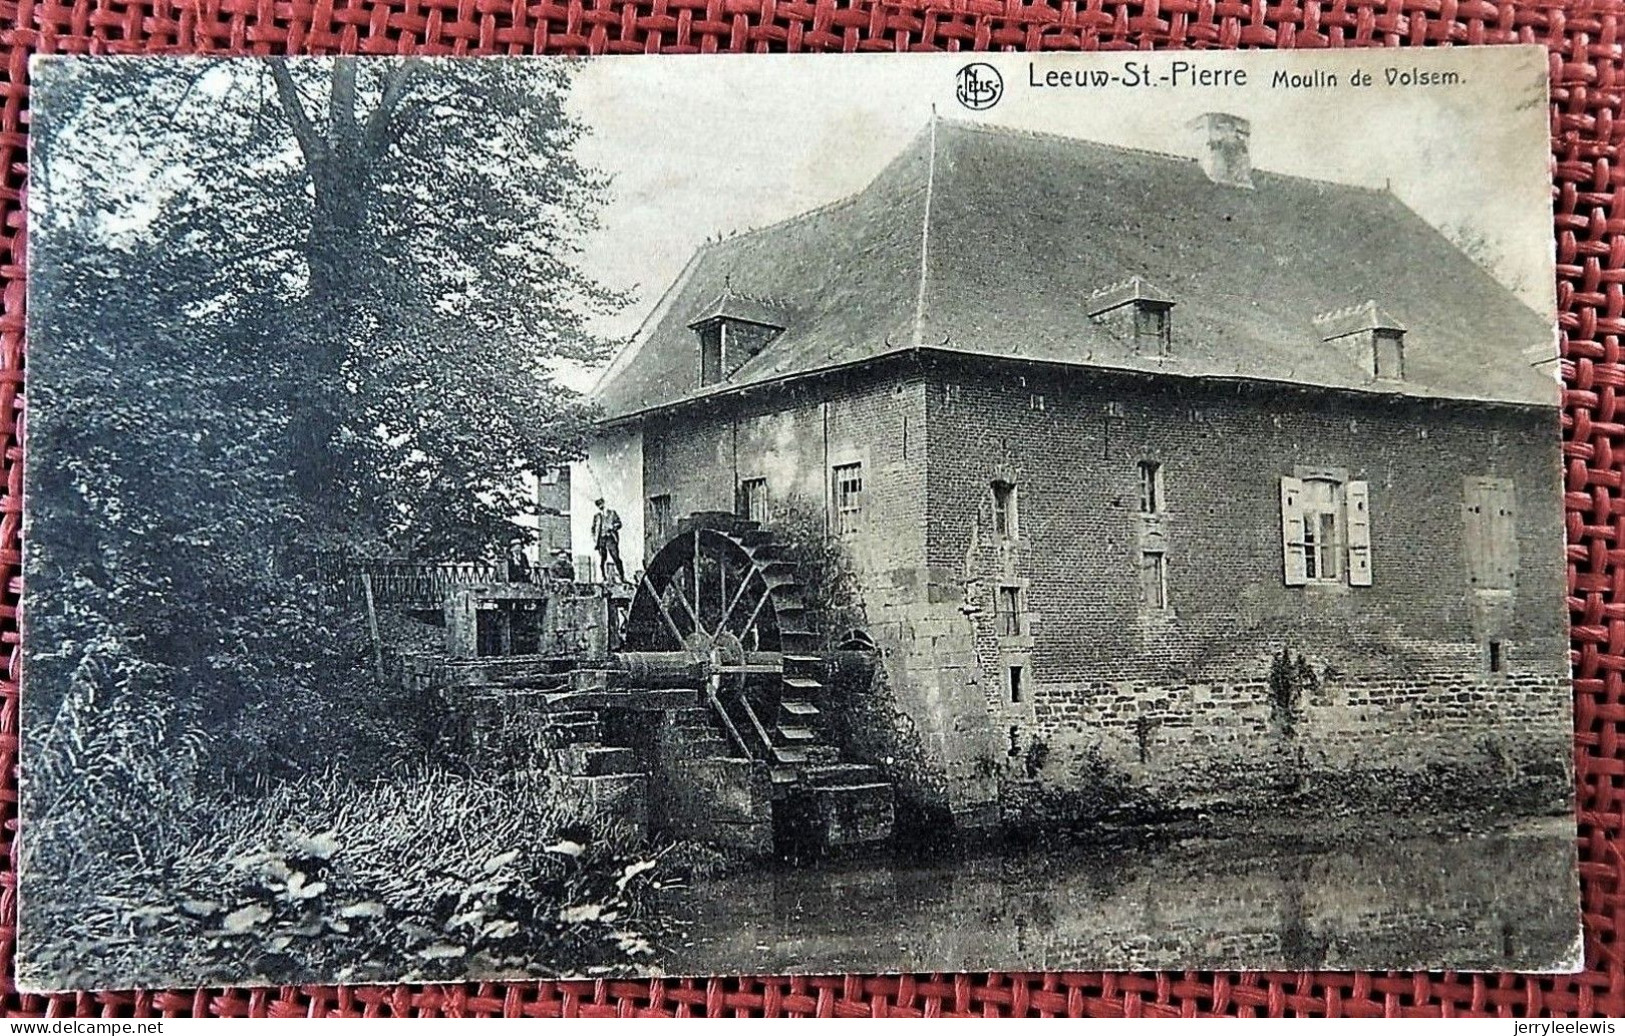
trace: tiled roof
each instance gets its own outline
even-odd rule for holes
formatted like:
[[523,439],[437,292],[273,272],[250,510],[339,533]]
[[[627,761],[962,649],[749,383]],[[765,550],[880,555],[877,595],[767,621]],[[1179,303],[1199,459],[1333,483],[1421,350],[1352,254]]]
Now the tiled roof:
[[784,328],[792,318],[790,313],[791,307],[779,300],[761,298],[736,292],[730,287],[725,287],[722,293],[689,321],[689,326],[694,327],[716,319],[725,319],[746,322],[779,329]]
[[[1429,397],[1557,405],[1555,378],[1529,366],[1529,355],[1552,355],[1554,332],[1549,324],[1390,193],[1254,170],[1252,190],[1214,184],[1191,158],[944,120],[929,127],[862,191],[838,203],[703,247],[593,393],[609,418],[916,348],[1188,376],[1239,378]],[[771,301],[786,330],[721,384],[700,389],[697,339],[691,327],[729,292]],[[1174,301],[1172,359],[1138,355],[1132,342],[1092,319],[1101,293],[1137,283],[1143,290]],[[1376,383],[1354,355],[1325,343],[1328,313],[1366,314],[1405,330],[1406,379]]]
[[1377,330],[1403,331],[1407,330],[1397,319],[1378,306],[1375,300],[1368,300],[1358,305],[1346,307],[1315,316],[1314,322],[1323,339],[1328,340],[1362,331]]
[[1171,294],[1149,283],[1143,277],[1135,276],[1122,281],[1096,289],[1090,296],[1087,311],[1092,315],[1108,311],[1134,301],[1171,304],[1177,301]]

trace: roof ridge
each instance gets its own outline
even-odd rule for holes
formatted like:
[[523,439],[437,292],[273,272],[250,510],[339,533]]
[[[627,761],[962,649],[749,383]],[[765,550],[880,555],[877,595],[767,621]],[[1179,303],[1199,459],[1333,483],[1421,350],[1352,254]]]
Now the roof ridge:
[[1522,295],[1505,284],[1497,274],[1473,256],[1439,226],[1435,225],[1418,212],[1405,200],[1391,190],[1379,192],[1390,201],[1391,205],[1426,227],[1429,232],[1465,258],[1470,266],[1487,281],[1501,288],[1517,301],[1519,306],[1538,317],[1542,322],[1550,325],[1552,336],[1551,346],[1555,357],[1557,351],[1558,315],[1555,288],[1549,310],[1538,309],[1525,300]]
[[1076,144],[1084,144],[1118,152],[1172,159],[1193,164],[1197,163],[1197,158],[1168,151],[1117,144],[1091,138],[1023,128],[949,117],[944,117],[940,121],[952,127],[978,132]]
[[[1130,146],[1084,137],[969,120],[945,117],[941,121],[951,126],[970,131],[1086,145],[1120,153],[1170,159],[1184,163],[1199,164],[1199,159],[1192,156],[1164,150]],[[1350,182],[1330,180],[1264,168],[1253,168],[1252,174],[1315,184],[1354,189],[1378,195],[1394,196],[1389,188]]]

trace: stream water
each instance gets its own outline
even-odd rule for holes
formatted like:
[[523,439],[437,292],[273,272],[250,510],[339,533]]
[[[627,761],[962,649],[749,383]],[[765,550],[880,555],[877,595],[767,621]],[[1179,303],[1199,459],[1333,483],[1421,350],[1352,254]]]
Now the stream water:
[[676,893],[670,907],[687,925],[687,937],[659,962],[670,975],[987,970],[1070,970],[1256,966],[1277,969],[1459,968],[1469,970],[1557,970],[1579,951],[1573,820],[1543,817],[1485,834],[1397,834],[1359,830],[1313,838],[1290,831],[1244,837],[1193,837],[1123,848],[1081,845],[1036,847],[999,844],[924,859],[901,855],[774,866],[709,880]]

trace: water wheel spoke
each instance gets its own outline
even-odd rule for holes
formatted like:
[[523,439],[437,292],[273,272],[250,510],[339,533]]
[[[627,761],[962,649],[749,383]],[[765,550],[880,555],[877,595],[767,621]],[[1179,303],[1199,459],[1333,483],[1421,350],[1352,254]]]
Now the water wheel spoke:
[[[689,603],[687,588],[684,584],[687,582],[687,570],[680,570],[669,586],[670,590],[675,591],[673,595],[682,607],[692,625],[693,633],[697,634],[708,635],[694,607]],[[698,585],[696,573],[695,592],[695,597],[698,598],[697,589]]]
[[727,602],[723,612],[716,631],[713,635],[713,641],[724,632],[729,632],[728,625],[736,608],[744,596],[751,583],[751,573],[747,571],[740,577],[737,589],[731,600]]
[[[756,623],[763,609],[770,599],[772,594],[772,587],[766,586],[764,581],[764,588],[761,596],[756,603],[745,623],[744,629],[749,634],[757,633]],[[756,640],[759,645],[759,636]]]
[[649,597],[653,600],[659,613],[663,619],[666,627],[672,635],[676,643],[681,648],[684,644],[684,638],[661,594],[656,592],[645,575],[643,585],[647,589]]
[[718,565],[718,603],[722,609],[716,631],[712,635],[713,644],[724,628],[726,619],[726,604],[728,600],[727,586],[729,569],[725,558],[719,556]]
[[696,529],[693,534],[693,563],[694,581],[693,592],[694,602],[689,614],[695,619],[696,632],[701,632],[703,628],[699,618],[701,603],[701,579],[702,537],[701,530]]

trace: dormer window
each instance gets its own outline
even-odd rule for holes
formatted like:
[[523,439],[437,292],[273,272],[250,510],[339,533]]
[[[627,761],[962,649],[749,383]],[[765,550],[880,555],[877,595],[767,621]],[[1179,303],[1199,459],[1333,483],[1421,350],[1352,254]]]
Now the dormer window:
[[1404,331],[1384,328],[1374,330],[1374,374],[1377,379],[1386,379],[1399,380],[1403,378],[1403,341]]
[[1172,298],[1143,278],[1133,277],[1126,281],[1099,289],[1091,295],[1089,302],[1089,317],[1131,344],[1136,355],[1160,359],[1169,357],[1172,352]]
[[714,321],[706,326],[696,329],[699,337],[701,362],[700,383],[702,387],[718,383],[723,379],[723,355],[726,326],[724,321]]
[[739,293],[725,286],[723,292],[687,325],[697,334],[699,350],[699,385],[705,387],[725,382],[783,331],[785,325],[784,304]]
[[1135,302],[1135,337],[1138,351],[1147,355],[1168,356],[1171,346],[1171,305],[1162,303],[1140,300]]
[[1385,381],[1392,382],[1404,379],[1404,337],[1407,331],[1393,316],[1385,311],[1373,300],[1321,314],[1313,319],[1324,343],[1341,348],[1365,375],[1368,382]]

